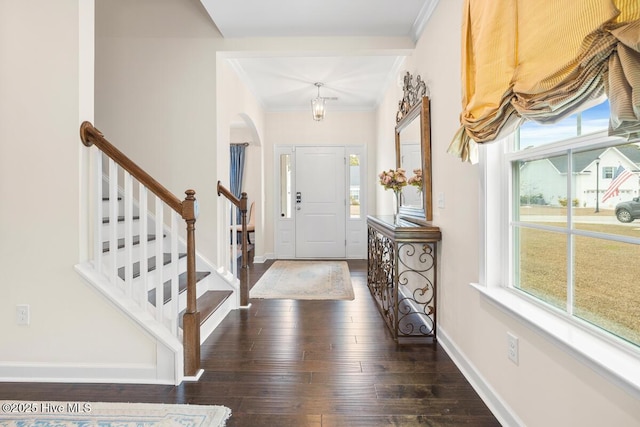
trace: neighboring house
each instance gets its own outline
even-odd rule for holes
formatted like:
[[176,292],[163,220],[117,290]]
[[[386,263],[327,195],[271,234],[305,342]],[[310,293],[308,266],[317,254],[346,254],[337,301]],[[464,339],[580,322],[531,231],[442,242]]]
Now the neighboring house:
[[[596,207],[596,191],[599,195],[599,209],[613,209],[618,202],[628,200],[639,195],[640,191],[640,147],[638,143],[621,146],[580,152],[573,155],[573,164],[574,194],[571,198],[574,205],[580,207]],[[521,205],[538,204],[544,204],[552,206],[560,206],[566,202],[566,178],[568,165],[567,158],[563,156],[554,158],[530,162],[523,164],[520,170],[521,181],[527,183],[520,188]],[[604,196],[614,178],[616,171],[620,166],[631,172],[633,176],[624,181],[620,186],[617,193],[603,201]]]

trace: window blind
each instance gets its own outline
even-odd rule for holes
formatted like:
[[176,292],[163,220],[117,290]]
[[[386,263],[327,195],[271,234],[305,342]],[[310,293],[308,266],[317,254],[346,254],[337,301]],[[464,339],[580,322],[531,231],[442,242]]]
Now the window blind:
[[462,30],[462,112],[460,116],[461,126],[449,147],[449,152],[473,163],[477,161],[477,144],[490,142],[505,136],[514,131],[524,118],[541,123],[553,123],[602,101],[603,96],[608,96],[611,106],[610,134],[632,134],[640,131],[640,2],[636,0],[545,0],[541,1],[521,0],[465,0]]

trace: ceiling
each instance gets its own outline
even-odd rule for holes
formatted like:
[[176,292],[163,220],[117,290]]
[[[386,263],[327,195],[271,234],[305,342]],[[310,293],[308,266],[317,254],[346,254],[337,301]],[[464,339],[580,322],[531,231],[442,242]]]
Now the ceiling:
[[[375,109],[389,85],[395,80],[404,56],[396,52],[381,49],[379,53],[369,51],[365,54],[328,54],[306,50],[302,52],[288,52],[283,56],[270,52],[240,56],[228,59],[231,65],[267,111],[296,111],[310,109],[310,100],[317,95],[316,81],[325,84],[320,90],[320,96],[338,98],[327,102],[327,114],[332,110],[369,111]],[[224,38],[277,37],[405,37],[415,42],[419,37],[438,0],[326,0],[313,2],[308,0],[236,0],[232,1],[200,0]]]

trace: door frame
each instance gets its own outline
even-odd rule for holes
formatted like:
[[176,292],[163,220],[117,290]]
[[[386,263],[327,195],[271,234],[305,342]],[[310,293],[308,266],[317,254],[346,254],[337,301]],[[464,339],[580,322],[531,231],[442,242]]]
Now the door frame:
[[[366,259],[366,246],[367,236],[366,232],[367,180],[367,154],[366,145],[316,144],[300,144],[298,145],[274,145],[273,168],[274,185],[273,198],[273,211],[274,225],[273,229],[274,255],[275,259],[296,259],[295,236],[296,227],[295,218],[295,157],[296,147],[301,146],[307,147],[312,146],[345,147],[345,199],[347,203],[345,214],[346,259]],[[357,155],[360,161],[359,174],[359,196],[360,210],[358,216],[351,217],[350,210],[350,193],[351,183],[349,161],[351,155]],[[281,180],[281,159],[282,155],[289,155],[290,163],[290,174],[289,193],[281,197],[282,189],[287,188]],[[284,206],[288,206],[290,212],[282,212]]]

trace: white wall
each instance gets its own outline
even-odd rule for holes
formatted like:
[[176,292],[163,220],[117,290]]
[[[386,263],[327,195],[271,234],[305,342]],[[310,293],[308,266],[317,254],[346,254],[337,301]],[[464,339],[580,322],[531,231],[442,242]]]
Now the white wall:
[[[598,426],[605,425],[628,426],[640,424],[640,400],[608,381],[543,337],[487,302],[468,284],[479,280],[479,169],[445,152],[459,125],[458,118],[461,110],[460,63],[460,28],[463,0],[441,0],[416,47],[414,55],[407,60],[405,69],[422,76],[430,88],[433,162],[433,197],[442,192],[445,198],[444,209],[434,208],[434,225],[441,227],[443,239],[439,249],[439,303],[438,319],[445,343],[464,357],[466,368],[475,369],[476,378],[486,379],[483,392],[493,391],[504,409],[513,411],[511,420],[519,419],[527,426]],[[392,152],[384,137],[393,126],[383,121],[388,116],[394,117],[401,91],[395,86],[390,88],[379,113],[378,169],[394,166],[384,161]],[[506,336],[508,330],[519,337],[520,364],[516,366],[506,357]],[[384,192],[378,188],[378,210],[390,209],[391,200],[384,199]]]
[[218,56],[217,83],[218,91],[217,96],[218,104],[217,127],[218,125],[217,152],[218,178],[226,188],[230,188],[230,154],[229,145],[232,141],[232,127],[235,122],[241,121],[247,126],[243,133],[247,135],[243,141],[250,141],[250,145],[246,151],[246,157],[244,183],[244,190],[247,194],[249,203],[255,202],[254,216],[256,214],[256,231],[254,235],[255,248],[254,254],[262,254],[264,242],[263,236],[264,228],[262,224],[264,207],[263,198],[264,191],[262,182],[263,170],[262,164],[264,145],[264,113],[262,107],[247,87],[240,79],[228,61],[221,52]]
[[[131,370],[151,370],[155,361],[155,347],[149,338],[81,280],[73,266],[84,259],[86,252],[82,246],[83,224],[80,177],[85,148],[79,140],[79,126],[82,119],[91,117],[92,112],[87,105],[87,94],[79,92],[92,82],[90,76],[80,75],[80,38],[91,41],[93,37],[92,1],[7,0],[0,2],[0,164],[0,368],[0,379],[27,380],[31,378],[88,380],[109,372],[125,378]],[[15,316],[16,304],[29,304],[31,312],[30,326],[17,326]],[[80,35],[79,18],[85,24]]]
[[402,78],[407,71],[414,71],[406,69],[409,58],[406,58],[399,70],[393,84],[386,93],[383,100],[376,112],[377,116],[376,151],[369,176],[375,196],[375,207],[371,213],[379,215],[389,215],[393,213],[393,202],[394,195],[392,191],[385,190],[379,183],[378,173],[396,167],[395,136],[396,116],[398,109],[398,101],[402,99],[403,93],[402,86],[403,80]]
[[179,198],[184,199],[184,191],[192,187],[196,192],[200,214],[196,223],[196,249],[210,260],[215,260],[216,236],[216,188],[218,164],[216,114],[216,51],[223,40],[198,0],[97,0],[96,5],[96,125],[111,142]]
[[[368,165],[375,163],[376,123],[374,112],[356,112],[332,111],[328,104],[325,119],[319,122],[313,120],[310,111],[289,112],[274,112],[266,114],[265,147],[264,151],[265,215],[264,253],[255,255],[265,255],[272,258],[274,252],[274,195],[273,146],[278,145],[359,145],[367,147]],[[373,187],[370,183],[368,191],[368,204],[367,209],[370,213],[374,207],[372,203],[374,191]],[[372,169],[369,165],[368,177],[372,175]],[[388,141],[393,141],[394,136],[392,132]]]

